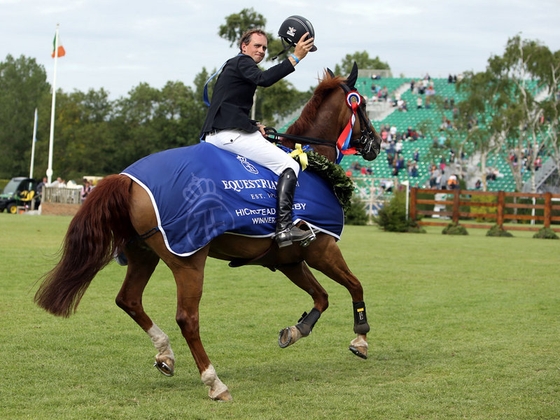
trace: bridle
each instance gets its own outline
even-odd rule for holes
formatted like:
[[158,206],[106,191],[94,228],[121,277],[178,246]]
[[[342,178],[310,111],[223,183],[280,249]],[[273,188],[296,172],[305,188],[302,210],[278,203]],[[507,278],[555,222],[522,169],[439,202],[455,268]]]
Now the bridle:
[[[282,138],[292,140],[302,144],[311,145],[329,146],[335,148],[338,156],[337,162],[338,164],[344,155],[353,154],[360,154],[365,157],[375,149],[375,142],[376,136],[364,111],[361,105],[362,97],[355,88],[343,83],[340,86],[346,94],[346,103],[352,113],[349,122],[339,137],[336,143],[325,139],[282,133],[278,133],[274,128],[266,128],[266,138],[270,141],[275,142]],[[359,139],[352,139],[352,132],[356,119],[356,115],[359,120],[361,134]]]
[[[352,113],[349,123],[339,137],[337,144],[339,151],[343,154],[355,154],[359,153],[363,156],[367,155],[375,149],[374,141],[376,137],[374,130],[372,130],[370,121],[361,105],[363,98],[354,87],[350,87],[344,83],[340,85],[346,95],[346,104],[351,109]],[[351,144],[351,139],[352,129],[356,119],[356,114],[360,122],[360,138],[353,141],[358,144],[359,150]]]

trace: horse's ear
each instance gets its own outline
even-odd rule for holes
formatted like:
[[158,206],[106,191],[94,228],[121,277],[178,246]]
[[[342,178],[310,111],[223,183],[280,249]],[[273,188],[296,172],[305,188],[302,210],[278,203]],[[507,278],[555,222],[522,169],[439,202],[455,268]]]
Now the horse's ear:
[[329,74],[331,78],[334,78],[335,76],[331,69],[329,68],[326,69],[328,74]]
[[356,88],[355,87],[355,84],[357,80],[358,74],[358,67],[356,62],[354,62],[351,72],[346,82],[348,86],[352,89]]

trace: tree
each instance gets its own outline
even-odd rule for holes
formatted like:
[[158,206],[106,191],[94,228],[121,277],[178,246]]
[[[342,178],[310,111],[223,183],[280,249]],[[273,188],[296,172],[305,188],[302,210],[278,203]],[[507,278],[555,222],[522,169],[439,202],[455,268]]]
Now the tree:
[[560,162],[557,132],[559,111],[558,94],[558,79],[560,66],[559,53],[553,53],[538,41],[523,40],[519,35],[509,39],[503,56],[494,55],[489,59],[486,71],[478,74],[466,73],[464,79],[457,86],[467,97],[460,105],[461,113],[458,118],[469,121],[487,118],[473,125],[458,124],[460,130],[464,131],[466,137],[475,130],[486,135],[486,143],[481,135],[477,143],[478,150],[482,154],[492,152],[505,159],[510,166],[516,183],[517,190],[521,192],[523,185],[523,171],[530,171],[534,190],[535,167],[534,162],[538,154],[546,150],[554,155],[558,166]]
[[335,74],[345,76],[350,74],[352,67],[355,61],[360,69],[390,70],[390,66],[388,64],[381,61],[377,55],[375,58],[370,58],[368,53],[365,51],[360,52],[356,52],[352,55],[348,54],[344,57],[341,63],[336,65],[334,71]]
[[50,92],[44,67],[38,64],[35,59],[21,56],[16,60],[9,54],[5,61],[0,63],[0,177],[9,178],[28,174],[30,161],[33,130],[34,110],[38,108],[42,98]]
[[237,44],[245,31],[255,28],[264,28],[266,25],[266,20],[262,14],[256,12],[253,8],[246,8],[237,14],[232,14],[226,17],[226,22],[224,25],[220,25],[218,33],[219,36],[229,41],[231,47]]
[[270,61],[284,49],[281,40],[277,39],[274,35],[265,30],[267,19],[261,14],[257,12],[252,8],[245,8],[239,13],[226,16],[226,22],[224,25],[220,25],[218,35],[222,38],[230,42],[230,47],[237,46],[244,32],[248,30],[258,28],[266,31],[268,41],[268,54],[265,60]]

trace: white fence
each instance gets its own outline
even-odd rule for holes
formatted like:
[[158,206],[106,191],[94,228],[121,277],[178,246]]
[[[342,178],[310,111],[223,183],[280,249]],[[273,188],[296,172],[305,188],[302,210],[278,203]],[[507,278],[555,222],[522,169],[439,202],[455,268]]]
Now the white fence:
[[70,188],[58,187],[43,187],[42,202],[58,203],[71,204],[81,204],[81,199],[80,195],[81,193],[81,189],[74,188]]

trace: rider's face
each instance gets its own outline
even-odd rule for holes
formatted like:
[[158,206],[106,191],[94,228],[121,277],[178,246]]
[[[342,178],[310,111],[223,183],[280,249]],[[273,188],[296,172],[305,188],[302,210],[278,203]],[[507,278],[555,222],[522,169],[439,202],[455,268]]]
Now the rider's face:
[[245,45],[244,43],[242,46],[242,53],[251,57],[257,64],[261,62],[264,58],[267,47],[267,40],[266,36],[256,33],[252,35],[249,44]]

